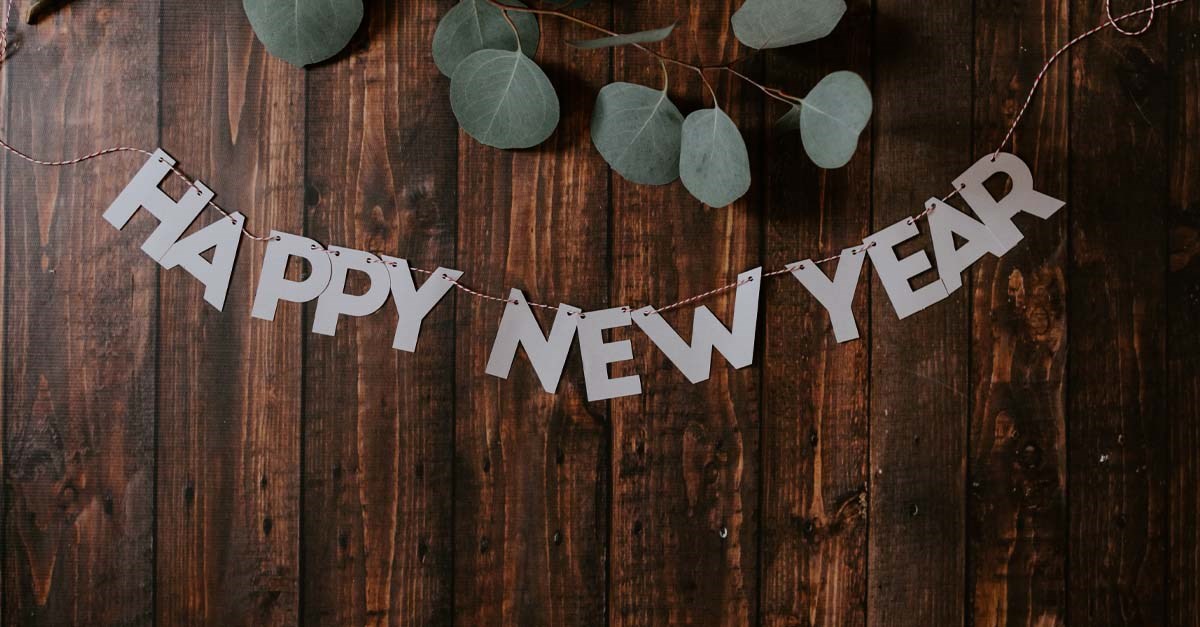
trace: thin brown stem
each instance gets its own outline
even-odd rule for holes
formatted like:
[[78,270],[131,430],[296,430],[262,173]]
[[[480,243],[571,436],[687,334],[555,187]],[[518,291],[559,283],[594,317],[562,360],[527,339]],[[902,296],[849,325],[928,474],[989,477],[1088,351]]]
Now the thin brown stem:
[[756,57],[760,50],[756,49],[751,49],[748,53],[734,58],[734,59],[722,64],[700,66],[704,69],[719,69],[731,67]]
[[799,104],[803,100],[795,96],[792,96],[776,88],[769,87],[761,84],[731,67],[725,66],[714,68],[728,72],[754,86],[761,90],[765,94],[786,104],[792,105]]
[[503,17],[512,31],[516,42],[518,51],[523,52],[520,33],[517,28],[514,21],[507,11],[501,11]]
[[[800,103],[800,98],[786,93],[779,89],[766,86],[735,70],[732,66],[752,58],[758,51],[753,51],[724,64],[716,65],[698,65],[681,60],[659,52],[634,42],[631,46],[657,59],[661,62],[671,64],[692,71],[697,75],[712,97],[715,107],[717,98],[714,90],[704,74],[707,70],[726,71],[757,88],[768,96],[789,105]],[[507,5],[497,0],[486,0],[493,6],[501,10],[509,24],[514,25],[507,13],[512,12],[551,16],[568,21],[611,37],[619,36],[620,34],[578,17],[558,10]]]

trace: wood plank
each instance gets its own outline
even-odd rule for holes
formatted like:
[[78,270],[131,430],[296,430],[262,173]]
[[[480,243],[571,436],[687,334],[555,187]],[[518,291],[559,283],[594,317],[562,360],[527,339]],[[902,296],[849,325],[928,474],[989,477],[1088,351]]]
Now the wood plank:
[[1172,94],[1169,107],[1171,176],[1168,219],[1169,237],[1169,272],[1167,278],[1167,411],[1170,432],[1169,441],[1168,541],[1167,624],[1185,625],[1200,615],[1200,535],[1200,492],[1200,462],[1195,454],[1200,447],[1200,335],[1195,331],[1200,315],[1200,190],[1200,160],[1200,30],[1200,4],[1189,2],[1171,9],[1169,43]]
[[[163,624],[295,625],[299,595],[300,309],[283,306],[273,323],[249,319],[265,244],[243,239],[224,311],[216,311],[203,301],[204,286],[181,268],[160,275],[160,367],[156,542],[157,618]],[[254,37],[240,5],[170,2],[163,5],[162,145],[190,175],[200,178],[216,192],[218,204],[246,215],[250,229],[265,235],[272,229],[302,231],[304,73],[267,54]],[[210,209],[197,221],[196,228],[221,217]]]
[[[1168,179],[1166,138],[1169,91],[1164,23],[1135,39],[1107,32],[1086,43],[1072,55],[1070,195],[1069,347],[1067,412],[1069,525],[1067,621],[1072,624],[1165,624],[1166,531],[1164,527],[1168,425],[1165,401],[1165,245]],[[1071,4],[1073,32],[1080,32],[1104,21],[1102,5],[1078,0]],[[1136,156],[1114,162],[1113,155]]]
[[[841,345],[834,339],[825,308],[795,280],[786,276],[767,283],[764,316],[761,563],[762,623],[779,627],[798,625],[857,626],[866,622],[868,434],[867,426],[869,323],[866,287],[860,288],[853,308],[862,338]],[[766,258],[769,269],[811,257],[820,259],[864,239],[870,230],[871,129],[863,133],[858,153],[844,169],[820,170],[805,154],[799,133],[774,128],[766,142]],[[784,51],[767,58],[767,83],[802,95],[830,71],[851,69],[871,81],[871,3],[853,3],[832,36],[818,43]],[[782,114],[785,109],[771,101],[767,120]],[[865,285],[870,272],[865,267],[860,285]],[[833,273],[836,266],[826,265],[825,272]]]
[[[452,605],[452,475],[454,407],[454,300],[447,298],[425,319],[417,352],[408,354],[391,348],[398,316],[390,299],[380,312],[361,318],[341,317],[334,337],[311,334],[306,326],[304,469],[304,619],[312,624],[401,625],[449,624]],[[448,2],[400,3],[376,0],[367,7],[368,20],[359,50],[310,70],[307,175],[308,235],[320,242],[404,258],[419,268],[454,267],[456,155],[454,124],[442,91],[428,88],[439,79],[426,47]],[[365,275],[352,273],[349,291],[366,290]]]
[[[744,625],[758,623],[758,460],[760,364],[736,371],[720,357],[714,358],[711,380],[695,386],[686,380],[642,332],[630,332],[635,360],[628,370],[640,373],[644,395],[613,400],[613,500],[611,543],[610,622],[615,625],[678,624]],[[741,127],[750,152],[755,180],[748,195],[729,208],[708,209],[692,198],[678,181],[662,188],[637,185],[613,175],[613,302],[637,308],[647,304],[662,306],[736,280],[738,273],[760,265],[761,201],[766,179],[762,169],[760,133],[763,99],[724,73],[709,75],[725,112]],[[727,24],[738,3],[730,0],[705,4],[703,12],[681,0],[644,4],[614,4],[616,31],[629,32],[679,21],[679,27],[664,49],[679,58],[715,63],[734,58],[739,49]],[[664,80],[658,62],[635,49],[616,50],[616,79],[656,87]],[[694,74],[674,68],[671,75],[672,97],[684,114],[713,104]],[[702,302],[729,325],[735,300],[731,293]],[[690,338],[693,307],[663,314],[682,336]]]
[[[101,221],[100,214],[144,162],[144,156],[126,153],[67,168],[46,168],[10,160],[4,213],[9,261],[6,291],[5,431],[7,510],[4,529],[3,607],[6,624],[148,624],[153,621],[154,577],[153,566],[156,264],[138,250],[154,220],[141,214],[121,233]],[[21,91],[9,96],[7,139],[44,157],[74,156],[114,144],[153,148],[158,131],[158,1],[136,0],[102,7],[86,3],[65,8],[35,28],[24,28],[21,51],[4,70]]]
[[[1067,210],[1046,221],[1026,215],[1016,219],[1026,238],[1000,259],[987,255],[974,268],[971,380],[972,407],[969,430],[967,513],[967,619],[976,625],[1064,625],[1066,597],[1066,462],[1065,369],[1067,354],[1066,270]],[[1045,60],[1069,39],[1068,4],[1065,0],[1044,4],[1015,4],[998,0],[978,0],[975,5],[975,155],[996,150]],[[1033,171],[1035,188],[1058,198],[1067,198],[1068,67],[1064,61],[1047,76],[1015,136],[1015,143],[1004,148],[1022,158]]]
[[[8,432],[9,418],[8,385],[10,367],[8,349],[8,330],[7,317],[9,297],[7,286],[8,269],[12,266],[8,259],[9,215],[13,210],[9,198],[10,164],[21,160],[14,157],[7,151],[0,150],[0,198],[3,202],[3,209],[0,213],[0,437]],[[0,121],[0,136],[12,142],[10,121],[11,101],[11,72],[0,68]],[[9,512],[9,489],[0,490],[0,529],[0,533],[6,533],[6,523]],[[8,567],[0,551],[0,623],[6,615],[8,604],[4,598],[4,575]],[[7,440],[0,447],[0,472],[7,486],[8,472],[6,451]],[[10,38],[15,35],[9,33]]]
[[[458,294],[457,403],[455,451],[455,622],[467,625],[599,625],[605,622],[606,557],[609,435],[605,403],[586,404],[577,350],[573,350],[556,395],[543,393],[526,358],[520,351],[507,381],[483,373],[504,305]],[[587,140],[593,100],[609,74],[608,54],[570,50],[562,40],[584,36],[584,32],[551,18],[541,20],[542,36],[537,58],[557,88],[563,117],[556,132],[545,144],[527,151],[505,152],[485,147],[460,133],[458,258],[465,282],[506,296],[508,286],[520,288],[528,298],[557,305],[560,299],[588,311],[607,307],[608,168]],[[610,22],[607,3],[597,3],[572,13],[601,25]],[[447,81],[439,80],[436,92],[445,98]],[[553,319],[538,311],[544,330]]]
[[[964,621],[964,534],[966,427],[969,408],[968,367],[970,283],[941,302],[902,321],[878,282],[873,280],[871,298],[870,502],[868,623],[875,625],[947,625]],[[873,229],[880,230],[921,211],[926,199],[949,192],[951,180],[974,162],[971,151],[972,3],[966,0],[931,5],[891,0],[878,0],[875,19],[875,164],[873,182]],[[901,258],[930,247],[926,222],[919,223],[922,235],[897,247]],[[917,287],[937,278],[930,271],[911,281]],[[919,38],[920,44],[904,44],[908,36]]]
[[[7,398],[9,389],[6,384],[9,364],[6,315],[8,310],[8,295],[6,280],[10,265],[7,256],[8,223],[12,205],[9,201],[9,172],[10,162],[20,160],[14,158],[6,151],[0,150],[0,198],[3,202],[3,210],[0,214],[0,435],[8,432],[9,419]],[[3,108],[0,113],[0,137],[10,139],[11,126],[9,122],[11,104],[10,73],[0,68],[0,104]],[[0,621],[2,621],[7,607],[3,591],[4,573],[7,567],[0,551]],[[4,530],[8,514],[8,488],[0,491],[0,530]],[[6,446],[0,445],[0,474],[7,483]]]

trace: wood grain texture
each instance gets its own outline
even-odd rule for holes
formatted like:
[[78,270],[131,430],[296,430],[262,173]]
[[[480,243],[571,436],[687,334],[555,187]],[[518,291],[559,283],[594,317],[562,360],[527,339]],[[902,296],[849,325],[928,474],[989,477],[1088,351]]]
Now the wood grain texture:
[[[1166,529],[1165,522],[1167,421],[1165,395],[1165,248],[1168,172],[1165,134],[1169,89],[1164,28],[1162,24],[1139,38],[1122,37],[1110,31],[1087,43],[1073,57],[1070,140],[1070,225],[1068,410],[1068,492],[1069,498],[1068,623],[1093,625],[1165,624]],[[1103,21],[1102,6],[1079,0],[1072,2],[1072,32],[1079,32]],[[1113,163],[1113,155],[1137,155]],[[1113,250],[1129,251],[1117,262]]]
[[[273,323],[249,319],[265,244],[243,239],[223,312],[203,302],[204,286],[181,267],[160,273],[160,364],[156,544],[157,618],[161,624],[287,625],[297,623],[300,525],[300,309],[283,305]],[[271,229],[302,231],[301,184],[303,174],[304,74],[265,53],[246,23],[240,5],[163,4],[162,144],[187,172],[216,191],[218,204],[245,214],[251,229],[266,234]],[[215,210],[207,210],[192,228],[198,228],[222,217]]]
[[[390,299],[379,312],[363,318],[341,317],[335,337],[312,334],[306,326],[304,469],[304,618],[310,624],[401,625],[448,625],[452,608],[452,464],[454,412],[454,301],[447,297],[425,319],[417,352],[409,353],[392,349],[398,313]],[[311,69],[308,95],[307,234],[319,242],[406,258],[413,266],[430,268],[453,263],[455,246],[456,150],[453,141],[429,141],[431,137],[451,138],[455,125],[438,92],[427,87],[438,80],[436,68],[413,44],[429,40],[447,2],[396,3],[380,0],[370,3],[362,40],[340,60]],[[347,290],[358,294],[367,288],[365,275],[353,272]]]
[[[710,380],[693,386],[642,333],[630,333],[635,358],[630,370],[640,374],[643,388],[653,393],[613,400],[613,497],[611,545],[610,623],[614,625],[682,624],[743,625],[758,622],[757,534],[760,355],[754,366],[737,371],[716,355]],[[747,141],[756,182],[747,196],[727,208],[709,209],[691,197],[679,182],[660,187],[639,186],[613,175],[613,302],[637,308],[647,304],[662,306],[735,280],[739,273],[760,264],[762,170],[760,143],[763,100],[724,74],[710,75],[724,111],[737,123]],[[614,29],[629,32],[679,21],[670,51],[674,56],[713,63],[734,58],[738,51],[727,21],[738,3],[726,0],[706,4],[702,12],[683,0],[636,5],[615,4]],[[620,49],[615,53],[618,80],[660,87],[663,79],[658,63],[636,50]],[[673,99],[685,113],[714,104],[694,74],[672,68]],[[733,292],[704,302],[727,326],[731,321],[734,299]],[[663,315],[690,342],[693,308],[687,307]]]
[[[390,349],[397,316],[391,303],[367,318],[341,320],[335,338],[310,333],[312,306],[282,305],[273,323],[248,318],[264,246],[244,240],[224,313],[204,304],[201,286],[183,270],[162,271],[137,249],[155,222],[141,213],[119,233],[99,216],[145,160],[129,154],[67,168],[38,168],[4,154],[0,171],[0,415],[3,419],[0,610],[4,625],[769,625],[1191,625],[1200,614],[1198,462],[1200,218],[1196,155],[1200,140],[1200,3],[1161,11],[1151,32],[1135,40],[1108,31],[1080,45],[1050,73],[1009,148],[1032,167],[1037,188],[1068,202],[1053,219],[1017,218],[1025,239],[1002,259],[984,258],[949,299],[901,322],[866,264],[855,309],[863,340],[837,345],[822,307],[788,275],[765,285],[754,366],[736,371],[716,357],[711,381],[692,386],[635,327],[609,331],[607,340],[632,339],[635,359],[611,370],[642,376],[642,396],[588,404],[575,347],[556,396],[542,392],[522,352],[507,382],[483,373],[504,306],[453,292],[428,317],[415,355]],[[163,146],[260,232],[274,227],[337,244],[465,270],[464,282],[494,294],[518,286],[533,300],[584,307],[664,305],[724,283],[741,271],[833,252],[919,209],[1002,137],[1043,59],[1061,43],[1104,19],[1095,0],[906,2],[854,0],[831,38],[743,62],[745,73],[802,95],[829,70],[855,69],[871,83],[877,110],[849,167],[824,172],[807,161],[797,136],[770,129],[782,106],[718,71],[709,72],[721,104],[747,136],[755,178],[749,196],[728,209],[704,209],[680,185],[637,186],[612,173],[591,144],[588,128],[597,91],[611,79],[660,86],[659,64],[634,48],[577,52],[562,43],[591,33],[545,17],[538,57],[562,97],[563,122],[548,144],[526,151],[494,151],[459,133],[428,47],[437,22],[454,2],[367,1],[365,24],[345,53],[302,71],[269,56],[249,30],[240,2],[74,2],[35,27],[18,26],[23,45],[4,69],[0,136],[50,159],[112,145]],[[631,3],[599,0],[572,12],[624,32],[680,23],[660,49],[693,62],[716,63],[739,55],[728,17],[743,1]],[[671,68],[672,97],[685,113],[712,104],[692,72]],[[733,294],[700,302],[729,322]],[[692,306],[666,316],[690,340]],[[902,257],[930,244],[926,234],[899,247]]]
[[[1026,239],[1001,258],[986,256],[974,267],[971,356],[972,408],[969,429],[967,513],[967,619],[976,625],[1065,625],[1065,574],[1067,545],[1065,371],[1067,356],[1066,265],[1068,209],[1045,221],[1028,215],[1016,219]],[[996,150],[1044,61],[1069,38],[1067,1],[1021,5],[995,0],[975,1],[974,155]],[[1071,75],[1064,63],[1051,70],[1007,150],[1020,156],[1035,174],[1034,188],[1065,201],[1067,192],[1068,113],[1066,96]]]
[[[864,266],[853,310],[862,339],[840,344],[834,338],[826,309],[790,275],[768,282],[764,298],[761,559],[762,624],[774,627],[801,625],[864,626],[867,614],[867,424],[869,327],[868,296],[869,267]],[[857,154],[843,170],[821,170],[805,154],[799,133],[773,128],[766,142],[766,267],[773,269],[808,258],[822,259],[867,236],[871,218],[871,188],[860,182],[871,178],[871,129],[864,131]],[[830,71],[851,69],[871,81],[871,5],[856,2],[830,39],[768,57],[766,82],[802,95]],[[768,122],[787,109],[771,100]],[[836,265],[822,266],[833,277]]]
[[[24,162],[9,161],[5,211],[8,262],[5,346],[5,482],[8,495],[4,529],[3,602],[5,624],[47,624],[135,625],[152,623],[155,580],[153,536],[157,265],[138,250],[154,219],[140,214],[120,233],[101,221],[99,216],[145,160],[140,156],[126,155],[67,168],[38,168]],[[21,92],[9,92],[7,140],[47,156],[76,155],[114,144],[153,146],[157,138],[158,1],[138,0],[95,9],[69,7],[25,34],[20,61],[5,68],[10,85],[21,85]]]
[[[609,431],[605,403],[587,403],[576,348],[554,396],[543,392],[523,352],[519,351],[507,382],[483,373],[504,307],[500,303],[460,297],[458,315],[455,499],[455,622],[472,625],[599,625],[605,622]],[[536,57],[558,89],[562,118],[554,135],[543,145],[526,151],[505,152],[486,147],[460,133],[459,210],[459,264],[469,271],[462,280],[507,295],[502,286],[519,287],[529,299],[556,304],[562,299],[586,311],[607,307],[609,189],[606,166],[587,139],[594,97],[609,77],[607,52],[577,52],[562,43],[581,34],[556,19],[541,19],[542,44]],[[577,13],[601,25],[609,22],[608,5],[598,2]],[[543,328],[548,331],[554,316],[538,311]]]
[[1169,104],[1170,188],[1168,221],[1167,330],[1167,414],[1170,426],[1168,473],[1168,539],[1167,624],[1183,625],[1200,618],[1200,514],[1200,461],[1195,453],[1200,449],[1200,333],[1196,333],[1196,321],[1200,319],[1200,204],[1200,182],[1195,177],[1200,168],[1200,5],[1188,3],[1174,11],[1169,19],[1170,39],[1171,100]]
[[[970,284],[929,308],[901,321],[877,280],[871,283],[870,499],[868,624],[876,625],[947,625],[964,621],[964,486],[969,385],[967,355],[970,330],[969,306]],[[875,80],[876,92],[873,194],[873,228],[878,231],[920,211],[927,199],[949,191],[951,180],[971,164],[971,2],[959,1],[931,5],[879,0],[875,20]],[[901,258],[930,247],[926,223],[921,223],[922,234],[896,248]],[[931,271],[911,281],[919,287],[937,278]]]
[[[0,475],[5,479],[0,493],[0,530],[6,530],[6,521],[9,514],[8,502],[9,486],[6,461],[7,442],[4,438],[10,421],[9,412],[7,377],[10,367],[8,348],[8,334],[7,315],[9,298],[6,282],[10,265],[7,257],[9,225],[12,204],[9,200],[10,162],[19,161],[6,151],[0,151],[0,204],[0,301]],[[0,137],[9,138],[11,126],[10,121],[10,72],[0,71],[0,106],[4,107],[0,115]],[[4,586],[6,569],[5,556],[9,549],[6,534],[5,541],[0,543],[0,621],[2,621],[8,605],[5,600]]]

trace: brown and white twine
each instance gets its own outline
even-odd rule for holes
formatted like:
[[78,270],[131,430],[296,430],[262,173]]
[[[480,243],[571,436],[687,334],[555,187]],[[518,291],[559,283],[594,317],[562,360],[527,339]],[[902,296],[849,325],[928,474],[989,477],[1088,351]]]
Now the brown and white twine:
[[[1066,51],[1082,41],[1110,27],[1125,36],[1137,36],[1146,33],[1153,23],[1157,11],[1189,0],[1165,0],[1151,3],[1143,8],[1113,18],[1110,0],[1104,0],[1105,21],[1071,39],[1048,58],[1035,78],[1021,107],[1011,123],[1003,139],[992,154],[993,161],[1008,143],[1025,114],[1050,68]],[[12,154],[35,165],[57,167],[73,165],[108,155],[130,151],[153,157],[152,152],[140,148],[124,146],[110,147],[68,160],[54,161],[37,159],[14,147],[0,137],[0,147]],[[754,277],[745,278],[646,312],[666,312],[735,289],[752,281]],[[474,289],[443,273],[440,278],[450,282],[459,290],[473,297],[501,303],[521,304],[511,298],[495,296],[484,291]],[[6,0],[0,27],[0,66],[8,60],[8,28],[14,0]],[[1126,30],[1118,23],[1143,14],[1149,14],[1145,23],[1136,30]],[[795,262],[780,268],[766,272],[761,276],[768,278],[790,273],[795,266],[803,267]],[[270,236],[260,236],[241,225],[242,235],[248,239],[259,242],[277,239]],[[931,203],[921,212],[906,219],[910,225],[926,217],[936,207]],[[190,186],[196,182],[175,166],[170,166],[174,175]],[[868,242],[851,249],[852,254],[864,254],[875,242]],[[814,265],[821,265],[840,258],[840,252],[814,261]],[[232,213],[210,200],[208,206],[231,218]],[[557,311],[557,306],[528,301],[529,306]],[[413,271],[432,276],[436,272],[410,266]],[[959,190],[953,190],[941,199],[945,201],[957,194]]]

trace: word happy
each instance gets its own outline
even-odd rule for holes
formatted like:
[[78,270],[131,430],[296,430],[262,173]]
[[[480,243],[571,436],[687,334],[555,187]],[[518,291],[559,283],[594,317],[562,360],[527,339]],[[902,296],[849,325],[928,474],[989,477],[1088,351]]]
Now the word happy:
[[[910,280],[934,267],[924,249],[900,259],[895,247],[920,234],[913,217],[906,218],[867,237],[862,244],[842,251],[831,279],[810,259],[788,265],[787,271],[827,309],[835,339],[841,343],[860,337],[851,306],[861,278],[865,258],[869,256],[890,301],[901,320],[938,302],[962,286],[961,274],[986,254],[1003,255],[1023,238],[1012,219],[1022,211],[1046,220],[1065,204],[1033,189],[1031,170],[1013,154],[1001,153],[981,159],[953,181],[955,189],[974,213],[974,218],[937,199],[928,200],[926,206],[938,279],[914,289]],[[735,369],[752,364],[762,275],[762,267],[738,275],[732,326],[727,328],[705,305],[695,308],[690,344],[651,306],[636,310],[622,307],[586,312],[566,304],[559,305],[549,335],[545,334],[521,290],[511,289],[485,371],[506,380],[519,347],[523,347],[544,391],[555,394],[572,342],[578,339],[588,401],[641,394],[640,376],[610,377],[609,365],[633,359],[631,341],[606,342],[603,331],[635,324],[693,384],[709,379],[714,348]],[[392,347],[414,353],[424,319],[463,275],[461,271],[438,267],[418,288],[406,260],[333,245],[326,249],[310,238],[273,230],[268,240],[251,317],[272,321],[280,301],[303,303],[316,300],[312,332],[333,336],[342,317],[362,317],[376,312],[390,300],[398,316]],[[204,299],[215,308],[223,309],[246,218],[235,212],[185,237],[185,232],[213,197],[213,192],[197,181],[176,201],[158,187],[176,162],[160,148],[152,156],[106,211],[103,218],[121,230],[139,209],[147,210],[159,223],[140,248],[165,268],[181,267],[205,286]],[[346,294],[345,283],[351,270],[367,276],[370,287],[362,294]],[[983,185],[997,173],[1009,178],[1011,190],[998,200]],[[301,258],[311,267],[308,276],[296,281],[285,278],[290,259]],[[203,255],[211,250],[211,262]]]

